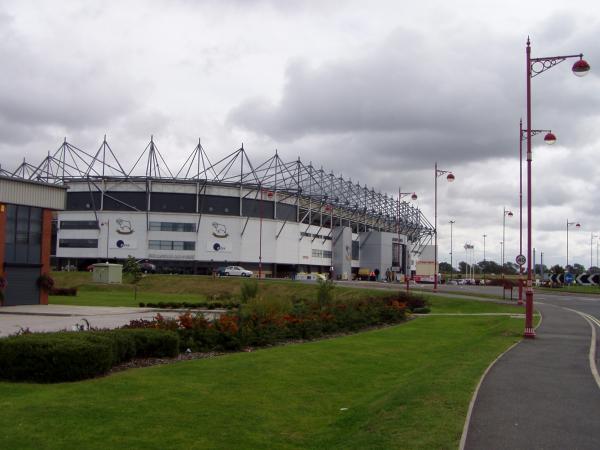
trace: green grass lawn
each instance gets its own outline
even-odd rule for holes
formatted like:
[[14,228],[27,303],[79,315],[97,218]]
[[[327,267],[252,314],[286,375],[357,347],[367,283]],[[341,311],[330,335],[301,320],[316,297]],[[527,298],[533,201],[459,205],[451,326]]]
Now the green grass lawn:
[[481,301],[448,297],[425,295],[430,305],[431,313],[455,313],[464,314],[487,313],[509,313],[524,314],[525,310],[524,306],[519,306],[510,304],[498,303],[491,301]]
[[[189,275],[152,275],[144,277],[138,284],[136,294],[134,285],[129,283],[107,285],[92,283],[91,274],[86,272],[54,272],[52,275],[56,282],[56,287],[77,287],[78,291],[77,296],[50,296],[49,303],[54,304],[93,306],[137,306],[141,302],[187,302],[218,301],[223,302],[239,300],[241,284],[251,281],[237,277],[227,277],[213,278],[209,276]],[[259,280],[259,294],[265,298],[286,296],[300,299],[315,298],[317,289],[316,283],[287,280]],[[357,289],[337,286],[336,291],[337,298],[346,298],[370,295],[389,295],[389,291]]]
[[[296,449],[384,449],[388,448],[437,449],[457,447],[472,392],[483,371],[496,356],[520,338],[523,322],[509,317],[458,316],[454,317],[431,316],[417,319],[401,325],[338,338],[229,355],[207,360],[198,360],[123,372],[103,378],[81,382],[49,385],[0,383],[0,448],[18,449],[84,448],[88,449],[125,448],[163,449],[174,448],[264,449],[269,448]],[[481,302],[481,310],[499,306]],[[434,309],[444,307],[439,299],[435,299]]]

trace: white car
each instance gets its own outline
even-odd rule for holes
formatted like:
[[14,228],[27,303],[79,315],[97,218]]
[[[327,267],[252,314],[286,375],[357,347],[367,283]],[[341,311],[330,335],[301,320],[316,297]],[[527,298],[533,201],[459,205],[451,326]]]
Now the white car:
[[249,270],[244,269],[243,267],[237,266],[229,266],[225,268],[224,273],[225,276],[234,276],[251,277],[253,274],[253,272]]

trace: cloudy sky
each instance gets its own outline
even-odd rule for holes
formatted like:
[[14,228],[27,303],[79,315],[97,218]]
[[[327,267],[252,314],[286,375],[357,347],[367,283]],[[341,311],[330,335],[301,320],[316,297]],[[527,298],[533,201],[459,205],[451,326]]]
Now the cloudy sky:
[[[439,222],[440,260],[449,260],[449,220],[454,220],[454,261],[464,259],[464,243],[474,244],[477,260],[483,259],[483,233],[486,237],[486,258],[499,261],[503,206],[515,212],[506,227],[506,260],[513,260],[518,251],[519,118],[525,115],[525,41],[530,35],[534,58],[583,52],[593,70],[585,79],[572,76],[568,60],[533,80],[533,128],[552,129],[558,139],[556,146],[545,146],[540,136],[534,140],[534,247],[544,253],[544,263],[566,263],[566,220],[579,221],[583,227],[570,233],[569,261],[590,264],[590,235],[600,231],[597,207],[600,188],[600,48],[598,44],[600,5],[597,1],[485,1],[277,1],[273,0],[85,1],[0,1],[0,161],[5,169],[13,168],[24,158],[35,164],[60,145],[65,135],[72,144],[91,152],[97,149],[104,136],[128,168],[152,136],[175,172],[200,139],[212,159],[229,154],[243,143],[253,161],[261,162],[277,148],[284,160],[300,158],[385,192],[414,191],[419,195],[418,206],[433,220],[434,162],[456,174],[456,182],[439,184]],[[596,238],[591,252],[596,263]]]

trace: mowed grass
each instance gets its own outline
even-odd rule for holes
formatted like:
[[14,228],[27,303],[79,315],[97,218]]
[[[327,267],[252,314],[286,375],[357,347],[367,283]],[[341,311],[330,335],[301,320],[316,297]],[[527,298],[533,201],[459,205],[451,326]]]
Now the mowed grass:
[[525,310],[524,306],[495,302],[491,300],[482,301],[473,299],[473,300],[450,297],[445,297],[429,295],[423,295],[427,298],[432,313],[470,314],[487,313],[505,313],[524,314]]
[[[132,370],[89,381],[50,385],[0,383],[0,448],[39,449],[85,448],[89,449],[124,448],[163,449],[167,448],[256,449],[333,449],[441,449],[457,447],[471,395],[483,371],[494,358],[520,338],[523,322],[509,317],[455,316],[432,316],[416,319],[401,325],[333,339],[276,347],[248,353],[229,354],[221,357]],[[493,305],[482,302],[482,309]]]

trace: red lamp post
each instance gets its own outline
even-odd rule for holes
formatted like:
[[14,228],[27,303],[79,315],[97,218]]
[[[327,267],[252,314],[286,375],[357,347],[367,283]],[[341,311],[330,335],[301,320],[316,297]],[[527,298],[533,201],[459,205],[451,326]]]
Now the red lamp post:
[[512,211],[508,210],[504,207],[503,210],[503,239],[501,259],[502,261],[502,269],[504,274],[505,254],[505,231],[506,217],[508,216],[509,218],[513,216],[513,215]]
[[438,254],[437,231],[437,179],[441,176],[447,174],[446,178],[448,182],[453,182],[455,179],[455,177],[451,171],[443,170],[438,169],[437,162],[436,160],[434,170],[434,214],[435,218],[434,229],[434,235],[435,239],[434,248],[434,286],[433,291],[437,293],[438,279]]
[[[523,229],[522,212],[523,206],[522,197],[523,175],[522,165],[523,147],[523,142],[527,140],[527,136],[526,131],[523,127],[521,118],[520,123],[519,156],[520,173],[519,196],[519,219],[520,223],[519,227],[520,231],[520,240],[519,255],[523,255],[523,249],[522,245],[523,237]],[[549,130],[539,130],[531,130],[531,137],[541,133],[547,133],[544,137],[544,142],[549,145],[556,143],[556,136]],[[519,264],[519,274],[520,276],[518,290],[518,304],[523,306],[523,284],[524,280],[522,279],[523,273],[523,264]]]
[[334,246],[335,242],[334,237],[333,214],[333,207],[329,204],[325,206],[325,211],[330,214],[331,240],[331,252],[330,275],[330,279],[333,280],[334,278],[334,260],[333,256],[334,252]]
[[[261,199],[259,209],[260,222],[259,223],[259,275],[259,279],[263,278],[262,277],[262,240],[263,218],[263,193],[266,191],[262,187],[258,187],[260,188]],[[273,196],[273,193],[267,190],[267,196],[270,200]]]
[[567,218],[566,225],[566,264],[565,269],[566,271],[568,264],[569,266],[569,228],[570,226],[574,226],[575,228],[579,228],[581,227],[580,223],[576,222],[570,222]]
[[[401,229],[400,226],[400,206],[402,198],[410,195],[411,201],[416,201],[418,197],[415,192],[401,192],[401,188],[399,186],[398,197],[398,210],[397,225],[398,243],[398,247],[397,245],[398,251],[397,260],[400,267],[402,262],[400,259],[401,257],[400,234]],[[408,293],[409,285],[409,274],[405,273],[406,288]],[[405,271],[408,272],[408,270]]]
[[[533,293],[532,270],[531,258],[532,254],[532,195],[531,164],[532,160],[531,139],[532,134],[531,119],[531,79],[547,70],[564,61],[571,58],[580,58],[572,67],[573,73],[577,76],[583,76],[589,72],[590,68],[589,64],[583,59],[583,54],[550,57],[532,58],[530,42],[529,37],[526,46],[526,92],[527,114],[527,190],[528,224],[527,275],[526,300],[526,312],[524,337],[529,338],[535,338],[535,332],[533,326]],[[547,142],[552,140],[552,136],[550,136]]]

